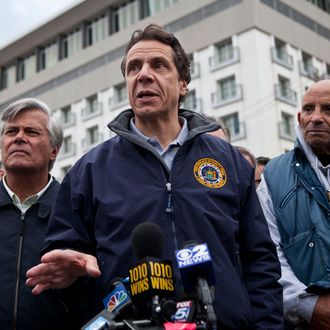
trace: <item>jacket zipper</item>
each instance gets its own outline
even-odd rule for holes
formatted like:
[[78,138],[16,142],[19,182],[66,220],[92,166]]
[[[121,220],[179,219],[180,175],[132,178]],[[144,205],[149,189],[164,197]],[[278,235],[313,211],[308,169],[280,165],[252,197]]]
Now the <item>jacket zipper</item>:
[[178,250],[178,245],[176,231],[173,215],[173,211],[172,195],[171,178],[171,173],[168,182],[165,177],[165,179],[167,192],[168,192],[167,203],[165,210],[166,213],[170,215],[170,219],[171,225],[172,230],[174,239],[174,246],[175,250]]
[[171,213],[173,212],[172,203],[171,185],[171,184],[172,183],[168,182],[166,183],[166,187],[168,194],[168,199],[166,209],[166,213]]
[[20,286],[20,273],[22,256],[23,236],[23,229],[24,225],[25,215],[24,213],[21,213],[21,227],[19,239],[18,251],[18,255],[16,267],[16,278],[15,293],[14,308],[13,329],[14,330],[17,328],[18,307],[19,294]]

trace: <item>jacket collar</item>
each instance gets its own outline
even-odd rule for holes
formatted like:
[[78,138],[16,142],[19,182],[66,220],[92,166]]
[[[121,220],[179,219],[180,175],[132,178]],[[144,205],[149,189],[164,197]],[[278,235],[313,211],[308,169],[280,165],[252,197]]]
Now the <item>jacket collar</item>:
[[[42,211],[43,210],[50,210],[53,204],[54,200],[54,195],[56,192],[59,186],[59,182],[54,178],[52,182],[43,195],[37,200],[36,205],[40,205]],[[0,182],[0,208],[7,205],[13,204],[13,202],[11,198],[5,188],[2,179]]]
[[[187,140],[189,140],[200,134],[208,132],[214,131],[220,128],[220,125],[213,121],[208,119],[202,115],[193,111],[183,109],[179,109],[179,116],[183,117],[187,120],[189,132],[188,135]],[[129,125],[130,119],[135,116],[131,108],[122,112],[112,121],[108,125],[109,128],[117,134],[126,137],[131,140],[133,135],[129,129]]]

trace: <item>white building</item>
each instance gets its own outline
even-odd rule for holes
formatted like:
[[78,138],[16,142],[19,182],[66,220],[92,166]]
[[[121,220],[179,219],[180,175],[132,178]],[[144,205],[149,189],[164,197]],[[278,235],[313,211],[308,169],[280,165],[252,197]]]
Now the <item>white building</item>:
[[11,44],[0,50],[0,112],[11,102],[22,97],[35,97],[46,102],[61,119],[64,125],[64,141],[61,152],[52,173],[60,179],[78,158],[89,149],[113,135],[107,127],[107,123],[125,108],[129,107],[123,78],[120,71],[120,64],[126,44],[134,30],[145,27],[149,23],[156,23],[175,33],[192,59],[192,78],[189,94],[183,106],[222,119],[230,130],[233,144],[247,147],[256,156],[275,156],[292,148],[294,139],[294,128],[302,94],[306,88],[319,79],[330,77],[330,0],[108,0],[86,0],[80,4]]

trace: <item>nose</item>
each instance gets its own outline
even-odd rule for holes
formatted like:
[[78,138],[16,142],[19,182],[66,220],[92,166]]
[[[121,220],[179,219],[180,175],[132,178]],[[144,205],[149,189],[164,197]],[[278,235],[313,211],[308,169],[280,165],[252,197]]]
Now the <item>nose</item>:
[[16,143],[20,143],[24,141],[25,139],[25,134],[24,129],[21,128],[21,130],[20,128],[15,136],[14,142]]
[[139,82],[152,81],[153,77],[150,65],[148,63],[144,63],[139,73],[138,80]]
[[315,108],[315,109],[312,114],[311,121],[314,123],[319,123],[324,121],[323,114],[321,110],[320,104],[319,106],[318,104]]

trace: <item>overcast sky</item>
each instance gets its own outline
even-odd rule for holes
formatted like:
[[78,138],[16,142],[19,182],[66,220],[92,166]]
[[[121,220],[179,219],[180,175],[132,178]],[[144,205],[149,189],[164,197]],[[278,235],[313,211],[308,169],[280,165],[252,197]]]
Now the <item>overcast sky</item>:
[[[83,0],[0,0],[0,49],[48,21],[82,1]],[[86,0],[91,1],[93,0]]]

